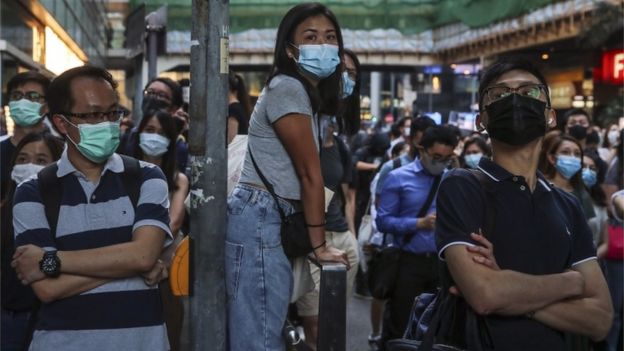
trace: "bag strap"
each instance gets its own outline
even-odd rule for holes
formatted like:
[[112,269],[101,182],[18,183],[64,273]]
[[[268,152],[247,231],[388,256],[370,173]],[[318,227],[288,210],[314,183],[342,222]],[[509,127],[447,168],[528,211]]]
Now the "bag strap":
[[254,167],[258,175],[266,188],[269,192],[273,198],[275,202],[282,221],[284,221],[286,217],[284,212],[279,203],[278,198],[274,190],[273,186],[266,178],[263,174],[256,162],[250,147],[248,144],[248,151]]
[[43,168],[37,175],[39,192],[45,212],[45,215],[49,225],[53,238],[56,238],[56,231],[60,207],[62,188],[62,184],[60,180],[57,176],[58,166],[56,162],[55,162]]
[[140,164],[138,160],[134,158],[127,156],[123,155],[119,155],[122,159],[124,167],[124,172],[122,177],[122,181],[125,189],[135,210],[137,208],[140,195],[141,182],[142,178],[140,172]]
[[[417,214],[417,218],[421,218],[425,216],[431,205],[437,192],[442,176],[443,175],[437,175],[434,179],[426,199],[423,205]],[[409,242],[415,234],[415,232],[410,232],[403,237],[403,241],[400,247],[402,248],[409,243]]]

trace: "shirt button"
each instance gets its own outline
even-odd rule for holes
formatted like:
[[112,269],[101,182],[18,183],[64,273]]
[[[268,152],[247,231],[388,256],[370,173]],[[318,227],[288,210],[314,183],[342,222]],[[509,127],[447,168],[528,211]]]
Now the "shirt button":
[[91,200],[95,200],[96,198],[96,196],[94,195],[92,195]]
[[518,180],[518,177],[515,176],[511,179],[515,182],[519,181]]
[[523,192],[526,188],[524,185],[521,185],[520,188]]

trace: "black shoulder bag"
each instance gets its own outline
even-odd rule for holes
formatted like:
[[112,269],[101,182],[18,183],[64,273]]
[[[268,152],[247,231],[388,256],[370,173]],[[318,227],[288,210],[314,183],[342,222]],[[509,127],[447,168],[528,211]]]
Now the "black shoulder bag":
[[[368,282],[372,296],[378,299],[383,300],[390,298],[395,288],[399,270],[401,253],[403,247],[413,238],[414,232],[404,235],[401,247],[391,246],[383,248],[375,253],[369,265],[368,276]],[[429,209],[437,191],[441,179],[441,175],[435,178],[424,204],[418,213],[417,218],[424,217]]]
[[251,159],[255,169],[258,175],[273,198],[275,202],[282,221],[280,233],[283,250],[287,257],[292,258],[304,256],[313,251],[313,248],[309,238],[303,210],[286,215],[280,204],[278,197],[275,193],[273,186],[265,177],[259,168],[253,156],[251,148],[248,148]]

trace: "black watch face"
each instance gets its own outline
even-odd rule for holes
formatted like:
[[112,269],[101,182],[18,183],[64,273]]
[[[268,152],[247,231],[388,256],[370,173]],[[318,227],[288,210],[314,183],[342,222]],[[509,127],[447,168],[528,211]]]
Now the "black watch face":
[[42,272],[48,276],[57,276],[59,273],[59,268],[58,259],[55,254],[56,253],[46,253],[43,258],[41,262],[41,266],[40,267]]

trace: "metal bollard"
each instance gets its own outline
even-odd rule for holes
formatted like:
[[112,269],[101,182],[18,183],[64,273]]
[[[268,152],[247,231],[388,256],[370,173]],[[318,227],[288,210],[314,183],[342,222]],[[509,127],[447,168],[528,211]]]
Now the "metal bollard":
[[347,270],[346,265],[332,262],[319,262],[311,258],[311,261],[320,267],[321,275],[319,297],[319,305],[317,351],[346,351],[346,274]]

